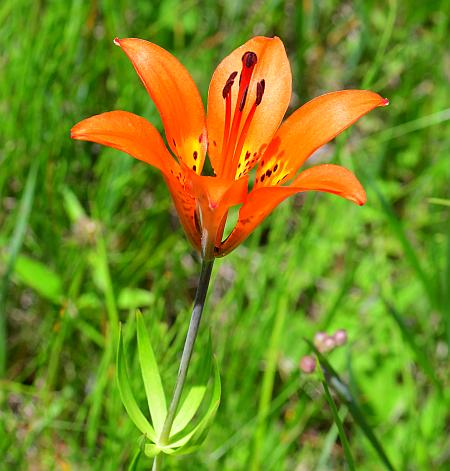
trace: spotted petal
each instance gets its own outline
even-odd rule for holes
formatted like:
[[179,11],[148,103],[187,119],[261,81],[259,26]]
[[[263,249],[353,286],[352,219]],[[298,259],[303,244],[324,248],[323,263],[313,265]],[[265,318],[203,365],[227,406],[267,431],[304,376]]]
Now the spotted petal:
[[165,180],[170,192],[178,215],[181,223],[186,234],[193,247],[200,251],[201,245],[201,233],[195,218],[196,204],[195,197],[190,192],[184,174],[179,173],[179,178],[166,177]]
[[[282,41],[278,38],[254,37],[228,55],[218,66],[213,75],[209,89],[207,122],[209,146],[208,152],[216,175],[221,176],[224,165],[224,154],[222,150],[225,122],[225,102],[222,92],[227,81],[233,72],[239,74],[242,68],[242,58],[245,52],[254,52],[258,58],[249,86],[240,129],[244,127],[245,119],[256,99],[257,83],[264,79],[265,83],[264,95],[260,104],[257,108],[247,134],[240,156],[241,167],[248,152],[255,163],[265,145],[269,143],[284,115],[290,102],[292,83],[290,65]],[[231,90],[232,109],[235,108],[238,95],[238,75]]]
[[272,186],[268,187],[261,187],[253,190],[240,210],[237,225],[230,235],[221,245],[219,256],[224,256],[230,252],[246,239],[251,232],[283,201],[288,197],[299,192],[310,191],[318,191],[331,193],[342,197],[362,206],[366,201],[366,194],[361,184],[351,172],[343,167],[330,164],[326,164],[313,167],[300,173],[291,186],[283,187]]
[[376,107],[388,105],[388,101],[374,92],[363,90],[344,90],[323,95],[313,99],[298,109],[284,122],[275,135],[264,154],[257,172],[256,186],[276,185],[290,180],[309,156],[320,147],[330,141],[364,115]]
[[115,38],[115,43],[127,54],[148,92],[155,103],[161,116],[165,130],[167,141],[175,155],[188,166],[200,174],[203,166],[206,149],[205,118],[203,103],[195,83],[187,70],[174,56],[159,46],[144,40],[132,38],[122,39]]

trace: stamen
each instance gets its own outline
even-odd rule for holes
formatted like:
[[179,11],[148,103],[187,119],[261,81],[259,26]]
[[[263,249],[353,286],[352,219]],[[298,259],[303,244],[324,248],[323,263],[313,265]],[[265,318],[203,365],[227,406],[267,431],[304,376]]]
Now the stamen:
[[[239,161],[242,150],[252,121],[257,107],[261,102],[263,97],[265,86],[265,80],[263,79],[257,83],[256,100],[247,116],[246,120],[240,134],[240,136],[232,158],[232,167],[230,168],[235,168],[237,163]],[[251,156],[247,151],[245,158],[246,161]],[[250,167],[247,167],[247,170],[250,170]]]
[[227,148],[230,130],[231,116],[231,90],[238,72],[234,70],[230,75],[223,89],[222,93],[223,97],[226,101],[225,119],[224,128],[224,132],[222,146],[222,158],[223,166],[220,171],[223,172],[225,163],[224,162],[225,153]]
[[263,78],[261,81],[257,83],[256,100],[256,106],[258,106],[261,102],[264,94],[265,86],[265,81]]
[[234,83],[234,79],[235,79],[237,75],[237,71],[231,73],[229,77],[226,82],[225,86],[224,86],[222,94],[224,99],[225,99],[230,92],[232,87]]
[[248,92],[248,85],[245,89],[244,93],[242,97],[241,101],[239,105],[239,111],[242,112],[244,108]]
[[233,72],[226,82],[222,92],[222,95],[225,100],[225,124],[223,141],[222,146],[222,159],[223,165],[221,173],[225,176],[233,177],[238,163],[234,160],[239,160],[240,153],[252,119],[255,112],[256,106],[260,104],[264,93],[264,80],[257,84],[257,95],[256,99],[257,103],[253,105],[248,113],[243,127],[240,134],[239,132],[242,116],[247,100],[250,83],[256,63],[258,62],[258,56],[252,51],[246,51],[242,57],[242,69],[239,78],[239,88],[233,118],[231,121],[231,89],[234,83],[237,73]]
[[254,66],[257,62],[257,56],[254,52],[250,51],[246,51],[242,57],[242,61],[245,67],[250,68]]
[[[224,152],[222,161],[224,162],[223,172],[225,175],[232,176],[234,167],[233,164],[233,157],[239,130],[243,110],[244,110],[250,82],[254,68],[257,62],[257,56],[253,51],[248,51],[243,54],[242,59],[243,68],[240,75],[238,96],[237,97],[237,104],[232,121],[230,133],[227,140],[227,145],[221,150]],[[228,91],[227,86],[225,83],[224,91]]]

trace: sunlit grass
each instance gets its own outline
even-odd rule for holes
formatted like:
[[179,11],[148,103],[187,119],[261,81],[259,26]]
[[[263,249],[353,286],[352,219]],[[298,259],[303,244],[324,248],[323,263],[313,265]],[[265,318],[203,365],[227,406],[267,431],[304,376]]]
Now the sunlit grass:
[[[191,71],[205,99],[211,73],[221,57],[254,34],[279,35],[285,43],[294,69],[294,96],[291,108],[325,91],[365,86],[391,99],[388,109],[373,112],[315,158],[352,167],[368,191],[368,204],[360,209],[329,195],[308,195],[283,204],[238,250],[216,264],[199,344],[193,360],[194,370],[210,328],[222,376],[222,401],[215,424],[200,454],[166,461],[168,469],[240,470],[259,463],[262,470],[345,469],[345,455],[320,380],[300,373],[297,363],[309,350],[302,337],[311,339],[318,330],[348,329],[349,343],[326,356],[352,389],[396,469],[448,470],[448,350],[450,343],[450,278],[448,86],[444,57],[448,39],[448,17],[444,2],[416,4],[401,2],[227,2],[166,0],[162,2],[37,2],[5,0],[0,4],[0,113],[0,317],[5,320],[5,338],[0,327],[0,352],[6,352],[5,375],[0,381],[0,467],[51,469],[68,464],[74,469],[124,469],[134,454],[139,436],[122,407],[114,377],[114,343],[120,318],[135,392],[144,404],[136,352],[134,308],[143,310],[167,391],[173,384],[200,266],[180,229],[163,182],[151,169],[118,152],[69,140],[69,128],[82,118],[111,109],[123,109],[143,115],[160,127],[159,116],[125,57],[111,42],[116,35],[147,38],[174,52]],[[379,470],[383,464],[336,396],[335,399],[357,470]]]

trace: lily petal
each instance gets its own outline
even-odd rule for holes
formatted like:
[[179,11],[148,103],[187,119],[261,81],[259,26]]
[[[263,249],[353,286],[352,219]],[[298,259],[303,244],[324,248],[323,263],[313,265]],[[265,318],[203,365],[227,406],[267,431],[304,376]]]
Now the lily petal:
[[163,174],[167,174],[177,166],[176,163],[167,150],[159,133],[147,120],[135,114],[124,111],[111,111],[88,118],[76,124],[71,130],[71,137],[74,139],[93,142],[114,148],[126,153],[159,169]]
[[207,144],[205,128],[205,116],[203,104],[197,88],[190,74],[180,62],[171,54],[159,46],[144,40],[132,38],[121,39],[115,38],[114,43],[123,49],[131,61],[149,94],[155,103],[161,116],[165,130],[167,141],[174,154],[197,173],[200,174],[203,167]]
[[231,207],[242,203],[246,199],[248,188],[248,177],[244,177],[238,180],[233,180],[207,176],[199,176],[191,172],[187,172],[191,181],[191,193],[196,199],[199,218],[201,222],[202,234],[202,239],[204,255],[214,257],[214,247],[220,245],[228,212]]
[[353,173],[341,166],[330,164],[325,164],[310,168],[299,174],[291,186],[283,187],[272,186],[268,187],[261,187],[253,190],[240,210],[238,221],[236,227],[220,247],[219,256],[224,256],[230,252],[246,239],[251,232],[286,198],[299,192],[310,191],[317,191],[331,193],[347,199],[359,205],[363,205],[366,201],[366,195],[362,186]]
[[[233,72],[240,73],[242,68],[242,57],[247,52],[254,52],[258,58],[249,86],[239,130],[239,135],[245,124],[245,120],[256,99],[257,85],[261,80],[265,80],[265,88],[261,102],[256,110],[247,133],[240,155],[241,168],[247,153],[251,155],[254,165],[261,154],[263,147],[267,146],[285,114],[291,98],[292,80],[289,62],[282,41],[278,38],[255,37],[235,50],[220,63],[213,74],[208,94],[208,104],[207,123],[209,146],[208,152],[216,175],[221,176],[225,157],[223,150],[225,119],[225,101],[222,94],[226,83]],[[231,95],[232,111],[236,107],[239,85],[238,75],[231,89]]]
[[296,111],[283,123],[265,152],[258,170],[255,182],[257,187],[262,186],[276,185],[286,181],[293,177],[304,162],[314,151],[334,138],[368,112],[379,106],[386,106],[389,102],[377,94],[367,90],[344,90],[323,95],[311,100]]
[[184,174],[179,174],[177,179],[171,175],[164,178],[171,194],[178,216],[186,234],[193,247],[200,251],[201,249],[201,234],[195,214],[197,204],[195,198],[188,190]]

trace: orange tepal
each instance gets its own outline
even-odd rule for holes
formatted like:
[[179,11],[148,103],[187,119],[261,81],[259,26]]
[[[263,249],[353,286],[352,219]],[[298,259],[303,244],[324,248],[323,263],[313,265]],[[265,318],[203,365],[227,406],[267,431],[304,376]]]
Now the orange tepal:
[[[361,90],[345,90],[322,95],[303,105],[281,124],[291,98],[292,84],[290,66],[282,41],[278,38],[254,37],[234,51],[219,64],[213,75],[208,94],[208,109],[206,115],[199,92],[190,75],[177,59],[161,47],[141,39],[117,39],[113,40],[128,56],[161,115],[169,151],[157,130],[146,119],[125,111],[113,111],[94,116],[78,123],[71,130],[71,138],[100,143],[120,150],[157,168],[163,175],[171,194],[181,222],[189,239],[205,260],[226,255],[239,245],[286,197],[302,191],[320,191],[335,194],[361,205],[366,201],[365,191],[354,175],[342,166],[328,164],[318,165],[297,173],[301,166],[313,152],[331,140],[372,109],[388,105],[388,100],[371,91]],[[237,224],[227,238],[222,237],[229,208],[241,204]],[[202,172],[207,152],[216,176],[203,176]],[[249,171],[257,166],[253,186],[249,189]]]

